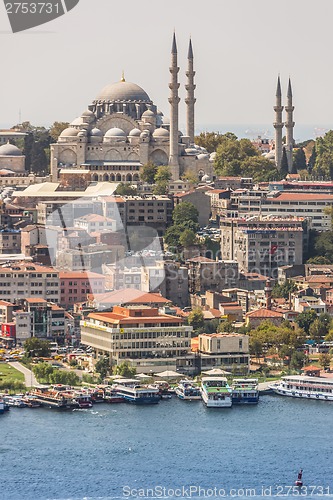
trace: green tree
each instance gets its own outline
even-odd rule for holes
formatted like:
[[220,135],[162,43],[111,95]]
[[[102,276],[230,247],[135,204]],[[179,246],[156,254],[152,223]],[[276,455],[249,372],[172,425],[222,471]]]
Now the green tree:
[[193,327],[194,331],[204,327],[204,317],[203,312],[200,307],[193,309],[190,313],[188,317],[188,324]]
[[294,292],[297,288],[294,282],[290,280],[286,280],[283,284],[275,283],[275,284],[272,291],[272,296],[276,298],[283,298],[288,299],[290,293]]
[[122,182],[120,183],[119,183],[115,191],[116,196],[117,195],[124,196],[133,196],[137,195],[137,189],[129,184],[127,183]]
[[169,227],[166,231],[165,235],[164,240],[168,247],[177,248],[181,246],[180,239],[181,234],[182,235],[183,231],[183,227],[174,225]]
[[194,174],[191,170],[186,170],[182,176],[181,179],[185,181],[189,182],[190,186],[193,187],[198,184],[199,180],[198,176]]
[[325,370],[330,368],[331,359],[331,355],[328,353],[321,353],[319,356],[319,365]]
[[95,366],[95,370],[99,375],[100,379],[102,380],[106,377],[110,367],[109,362],[109,358],[105,356],[98,360]]
[[218,332],[224,333],[225,332],[230,333],[234,332],[234,328],[232,322],[226,321],[228,320],[225,320],[221,321],[218,327]]
[[166,180],[157,181],[153,189],[153,194],[158,195],[167,195],[169,190],[169,182]]
[[136,368],[131,366],[128,361],[125,361],[120,364],[116,366],[114,370],[113,370],[115,374],[122,376],[126,378],[133,378],[136,374]]
[[318,137],[316,141],[315,148],[315,163],[312,172],[312,174],[318,177],[322,177],[325,179],[333,179],[333,131],[331,130],[326,133],[324,137]]
[[293,156],[293,167],[297,170],[295,171],[306,169],[307,167],[306,161],[306,157],[303,147],[298,147],[300,148],[294,149]]
[[141,171],[140,176],[142,181],[147,183],[150,184],[154,184],[155,180],[155,177],[157,173],[157,166],[152,163],[153,162],[148,162],[147,164],[143,165]]
[[55,121],[51,126],[49,130],[49,133],[53,142],[57,142],[58,139],[62,131],[69,127],[69,123],[67,122],[61,122]]
[[39,382],[49,383],[50,382],[50,378],[54,371],[54,369],[51,364],[50,364],[46,362],[42,362],[37,364],[33,366],[32,370],[38,381]]
[[194,226],[197,230],[199,212],[197,208],[193,204],[189,202],[182,202],[175,207],[173,211],[172,218],[175,225],[180,226],[187,227],[191,229]]
[[312,152],[308,161],[308,170],[311,171],[312,171],[315,165],[316,161],[316,157],[317,157],[315,145],[314,144],[312,151]]
[[283,150],[281,162],[280,175],[281,173],[282,178],[285,178],[289,172],[289,169],[287,155],[286,150],[284,147]]
[[51,353],[50,348],[50,344],[48,341],[42,340],[36,337],[32,337],[32,338],[26,340],[24,344],[24,347],[26,354],[27,357],[50,357]]
[[206,149],[210,153],[215,152],[220,144],[223,144],[226,139],[237,140],[237,136],[229,131],[225,134],[221,134],[218,132],[203,132],[199,134],[201,135],[195,137],[195,144],[196,144]]
[[154,178],[156,184],[163,182],[169,181],[172,177],[171,171],[169,167],[167,166],[159,166],[157,169],[157,171]]
[[180,233],[179,242],[181,246],[186,248],[192,246],[196,243],[196,234],[190,229],[186,229]]
[[290,364],[290,368],[295,370],[299,370],[302,369],[307,358],[305,354],[304,353],[299,351],[294,351],[291,357]]
[[303,329],[306,333],[307,334],[309,334],[309,330],[312,323],[317,319],[317,315],[315,311],[312,309],[311,310],[300,313],[295,320],[299,327]]

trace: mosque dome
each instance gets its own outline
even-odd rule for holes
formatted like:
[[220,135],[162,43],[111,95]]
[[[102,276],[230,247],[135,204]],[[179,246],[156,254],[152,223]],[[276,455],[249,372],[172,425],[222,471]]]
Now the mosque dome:
[[266,159],[271,160],[275,160],[275,152],[276,151],[272,150],[271,151],[263,155]]
[[133,83],[124,81],[122,81],[105,86],[102,90],[98,95],[96,99],[98,101],[104,101],[137,102],[146,102],[150,104],[151,100],[146,92],[139,86]]
[[160,128],[155,129],[155,131],[153,133],[153,137],[156,138],[169,138],[169,131],[165,129],[160,127]]
[[99,129],[95,127],[96,128],[94,128],[90,131],[90,135],[93,137],[99,137],[103,136],[103,132]]
[[76,137],[79,131],[76,129],[72,127],[67,127],[69,128],[64,129],[61,133],[59,137]]
[[87,110],[83,112],[81,116],[82,117],[86,117],[95,118],[95,117],[94,113],[90,110]]
[[205,174],[201,179],[202,182],[210,182],[210,178],[209,175]]
[[105,137],[126,137],[126,136],[125,132],[122,129],[115,127],[110,129],[105,133]]
[[129,133],[129,136],[132,137],[139,137],[141,133],[141,130],[137,128],[132,129]]
[[0,156],[22,156],[22,151],[14,145],[13,145],[8,142],[8,143],[1,146],[0,147]]
[[142,115],[142,117],[146,118],[155,117],[155,113],[154,112],[150,110],[146,110]]
[[83,121],[82,117],[78,117],[74,119],[70,124],[70,126],[78,126],[83,125]]
[[142,130],[144,131],[140,134],[140,138],[148,138],[150,134],[148,130]]
[[209,155],[206,153],[202,153],[197,156],[198,160],[203,160],[209,158]]
[[185,151],[186,154],[195,155],[197,154],[197,150],[196,149],[192,147],[193,148],[186,148]]

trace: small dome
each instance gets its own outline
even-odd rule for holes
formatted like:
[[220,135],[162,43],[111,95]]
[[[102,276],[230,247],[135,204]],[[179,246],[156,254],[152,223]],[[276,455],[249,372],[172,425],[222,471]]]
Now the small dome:
[[271,160],[275,160],[275,151],[273,150],[263,155],[265,158]]
[[90,131],[90,135],[94,137],[99,137],[103,136],[103,132],[99,129],[95,127],[96,128],[94,128]]
[[193,148],[186,148],[185,151],[186,154],[195,155],[197,154],[197,150],[196,149],[192,147]]
[[95,118],[95,117],[94,113],[90,110],[87,110],[83,112],[81,116],[82,117],[88,117]]
[[76,129],[72,127],[67,127],[69,128],[64,129],[61,133],[59,137],[76,137],[79,131]]
[[1,146],[0,147],[0,156],[22,156],[22,151],[14,145],[13,145],[8,142],[8,143]]
[[126,137],[126,135],[125,133],[122,129],[114,127],[114,128],[109,129],[105,134],[105,137]]
[[140,138],[145,138],[149,137],[149,132],[148,130],[144,130],[140,135]]
[[83,124],[83,120],[82,117],[77,117],[77,118],[73,120],[70,124],[70,126],[79,126]]
[[164,125],[169,125],[170,123],[170,118],[168,117],[163,116],[162,115],[161,120]]
[[160,128],[155,129],[155,131],[153,133],[153,137],[156,138],[169,138],[169,131],[165,129],[160,127]]
[[209,155],[204,153],[202,153],[197,156],[198,160],[203,160],[209,158]]
[[155,113],[152,111],[148,109],[148,110],[145,111],[142,115],[142,117],[155,117]]
[[205,174],[201,179],[202,182],[210,182],[210,176],[207,174]]
[[141,133],[141,130],[137,128],[132,129],[129,133],[129,136],[132,137],[139,137]]
[[77,135],[79,137],[83,137],[87,136],[87,131],[84,129],[83,129],[79,131]]

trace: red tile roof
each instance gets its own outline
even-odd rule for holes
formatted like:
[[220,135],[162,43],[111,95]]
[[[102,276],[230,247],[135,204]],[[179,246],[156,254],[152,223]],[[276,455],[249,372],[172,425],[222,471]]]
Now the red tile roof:
[[279,312],[273,310],[265,309],[267,308],[263,308],[250,312],[246,313],[246,317],[255,318],[282,318],[283,314]]

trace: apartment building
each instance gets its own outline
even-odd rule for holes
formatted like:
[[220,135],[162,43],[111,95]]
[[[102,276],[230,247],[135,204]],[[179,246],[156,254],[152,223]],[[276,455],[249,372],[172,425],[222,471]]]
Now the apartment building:
[[126,225],[145,225],[153,227],[159,232],[163,232],[172,222],[173,202],[166,196],[126,196]]
[[231,258],[220,261],[213,260],[202,256],[198,256],[186,261],[189,270],[188,273],[188,280],[189,290],[191,294],[199,293],[203,293],[207,290],[215,290],[219,291],[226,287],[235,286],[238,279],[238,264],[236,260]]
[[10,264],[4,264],[0,266],[0,300],[10,301],[16,303],[25,297],[38,297],[55,303],[59,302],[59,272],[52,267],[43,266],[33,263],[19,262]]
[[288,265],[295,265],[302,264],[303,254],[303,236],[305,227],[304,218],[297,217],[291,218],[268,217],[270,218],[253,217],[245,219],[227,219],[221,221],[221,251],[222,259],[232,259],[237,261],[241,271],[250,272],[255,272],[263,275],[277,278],[278,267]]
[[249,345],[249,339],[248,335],[238,334],[216,333],[218,334],[200,334],[198,337],[198,351],[200,358],[201,369],[202,371],[217,367],[228,371],[237,369],[236,370],[241,372],[248,373],[250,364]]
[[0,230],[0,254],[16,254],[21,253],[21,235],[20,230],[14,229],[5,228],[5,229]]
[[102,275],[97,273],[86,271],[59,271],[60,289],[60,304],[64,307],[72,308],[76,302],[87,302],[87,294],[100,294],[105,292],[105,277]]
[[141,306],[137,307],[129,307],[113,306],[113,312],[90,313],[86,319],[81,322],[81,343],[94,348],[96,356],[108,355],[111,364],[116,365],[124,361],[128,361],[142,372],[148,373],[151,371],[158,372],[168,369],[176,369],[177,359],[190,354],[192,326],[184,326],[182,318],[166,314],[162,314],[155,308]]

